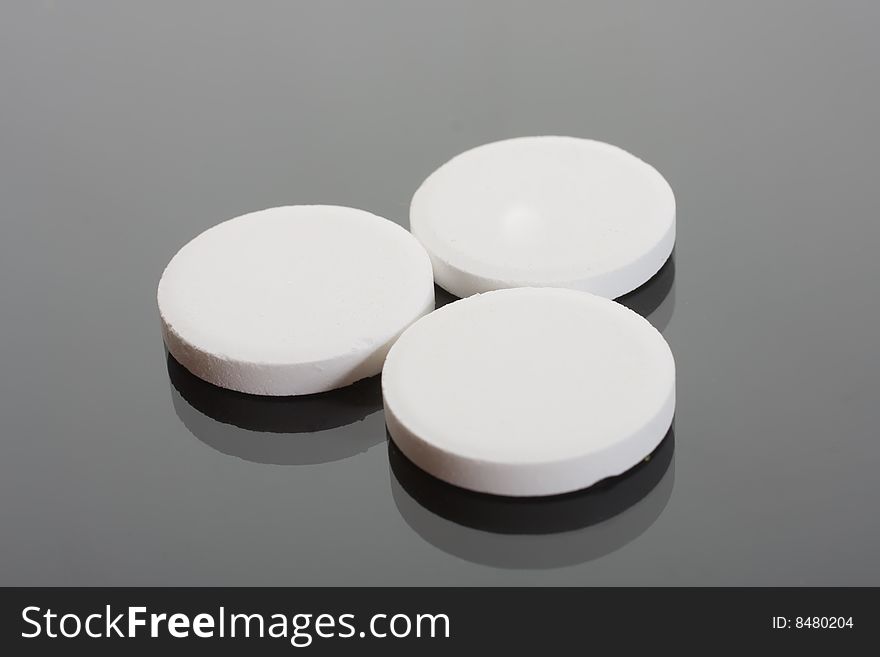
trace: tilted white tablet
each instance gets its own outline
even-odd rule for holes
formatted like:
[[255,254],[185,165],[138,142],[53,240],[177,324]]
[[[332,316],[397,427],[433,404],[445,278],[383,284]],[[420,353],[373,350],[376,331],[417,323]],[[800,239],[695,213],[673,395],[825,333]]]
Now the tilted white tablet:
[[431,174],[414,194],[410,212],[411,231],[430,252],[437,284],[459,297],[497,289],[528,286],[547,286],[577,289],[613,299],[639,287],[657,272],[671,253],[675,239],[675,198],[669,185],[654,168],[624,150],[601,142],[569,137],[546,136],[517,138],[484,145],[462,153]]
[[675,369],[673,356],[663,337],[643,317],[615,302],[583,292],[548,288],[524,288],[491,292],[454,302],[415,322],[398,340],[388,354],[382,376],[386,421],[390,436],[405,455],[425,471],[446,482],[475,491],[512,496],[552,495],[581,489],[635,466],[656,448],[671,426],[675,404]]
[[406,326],[434,308],[432,269],[428,256],[416,240],[401,226],[364,211],[343,207],[315,205],[272,208],[231,219],[200,234],[181,249],[168,264],[158,285],[158,301],[165,341],[171,355],[197,377],[224,388],[261,395],[298,395],[331,390],[379,373],[388,350]]

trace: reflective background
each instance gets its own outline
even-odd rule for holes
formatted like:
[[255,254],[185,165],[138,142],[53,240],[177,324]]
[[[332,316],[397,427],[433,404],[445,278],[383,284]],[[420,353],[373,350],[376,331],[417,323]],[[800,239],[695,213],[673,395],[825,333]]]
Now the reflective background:
[[[880,584],[880,442],[880,218],[878,214],[880,82],[877,3],[620,3],[402,2],[364,3],[4,3],[0,11],[0,538],[0,584]],[[678,406],[674,430],[650,459],[628,475],[583,493],[520,505],[452,490],[415,471],[387,442],[376,378],[346,391],[299,400],[263,400],[211,389],[168,360],[161,342],[154,292],[163,267],[181,244],[215,223],[247,211],[289,203],[335,203],[363,208],[403,223],[413,190],[433,169],[463,149],[506,136],[567,133],[617,143],[658,167],[677,193],[678,239],[673,262],[624,302],[662,329],[678,361]]]

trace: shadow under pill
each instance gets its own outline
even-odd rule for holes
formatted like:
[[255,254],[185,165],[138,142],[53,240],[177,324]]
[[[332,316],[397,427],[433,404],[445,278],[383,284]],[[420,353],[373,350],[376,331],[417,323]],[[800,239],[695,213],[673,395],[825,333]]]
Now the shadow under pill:
[[655,522],[667,505],[674,483],[674,424],[664,439],[647,459],[622,475],[604,480],[585,490],[549,497],[515,498],[476,493],[450,485],[424,472],[404,456],[388,437],[392,496],[399,511],[409,526],[424,539],[445,552],[475,563],[510,569],[541,569],[561,567],[586,562],[613,552],[637,538]]
[[203,381],[189,372],[170,355],[166,354],[174,410],[187,429],[200,441],[222,453],[258,463],[286,465],[316,464],[339,460],[364,452],[384,439],[383,429],[381,383],[378,375],[337,390],[309,395],[285,397],[265,397],[227,390]]
[[460,300],[460,298],[452,294],[443,288],[436,284],[435,285],[435,309],[439,309],[448,304]]
[[[656,329],[662,332],[667,326],[672,316],[674,309],[675,255],[674,250],[669,258],[655,275],[640,287],[616,299],[620,303],[648,319]],[[460,299],[439,286],[435,284],[435,305],[438,309]]]
[[675,254],[674,249],[669,258],[653,277],[637,289],[617,298],[616,301],[636,312],[649,320],[656,329],[662,332],[667,326],[673,314],[675,302]]

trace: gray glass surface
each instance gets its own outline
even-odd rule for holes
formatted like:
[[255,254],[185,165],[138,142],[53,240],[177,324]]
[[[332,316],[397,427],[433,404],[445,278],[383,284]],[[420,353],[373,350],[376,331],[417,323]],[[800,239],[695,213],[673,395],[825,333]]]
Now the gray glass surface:
[[[880,439],[880,257],[879,4],[867,2],[594,3],[514,2],[135,3],[4,2],[0,8],[0,447],[0,584],[242,584],[880,585]],[[464,149],[501,137],[566,133],[617,143],[658,167],[676,191],[679,234],[673,263],[626,301],[662,329],[677,359],[678,402],[674,433],[648,463],[624,479],[578,496],[517,506],[437,488],[388,449],[376,379],[338,395],[291,401],[228,396],[194,382],[165,358],[155,300],[158,276],[176,250],[203,229],[247,211],[289,203],[332,203],[360,207],[407,225],[410,195],[434,168]]]

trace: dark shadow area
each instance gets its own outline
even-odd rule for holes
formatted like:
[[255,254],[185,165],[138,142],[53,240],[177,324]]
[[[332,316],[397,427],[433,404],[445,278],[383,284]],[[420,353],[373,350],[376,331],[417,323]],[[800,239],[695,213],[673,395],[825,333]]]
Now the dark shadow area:
[[[343,459],[366,450],[384,439],[380,412],[382,404],[380,376],[375,376],[338,390],[296,397],[263,397],[223,389],[206,382],[191,374],[169,354],[167,358],[168,373],[172,387],[172,402],[178,417],[196,438],[220,452],[254,462],[289,465],[320,463]],[[378,422],[362,422],[375,414]]]
[[674,308],[675,254],[674,249],[669,258],[653,277],[637,289],[616,299],[620,303],[648,319],[659,331],[664,331],[672,316]]
[[640,535],[656,521],[668,502],[674,482],[674,425],[661,443],[647,459],[622,475],[604,480],[585,490],[558,496],[530,498],[511,498],[472,492],[447,484],[422,471],[405,457],[389,438],[392,495],[400,512],[409,526],[426,540],[446,552],[473,562],[504,568],[551,568],[585,562],[615,551]]
[[[675,253],[674,249],[670,257],[652,278],[635,290],[616,299],[620,303],[648,319],[658,330],[663,331],[668,324],[672,316],[674,308]],[[460,299],[439,286],[435,284],[435,303],[437,309]]]
[[460,297],[455,296],[435,283],[435,309],[438,309],[460,299]]

